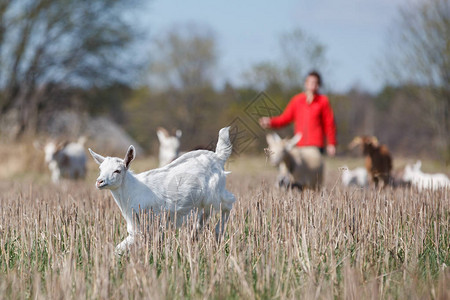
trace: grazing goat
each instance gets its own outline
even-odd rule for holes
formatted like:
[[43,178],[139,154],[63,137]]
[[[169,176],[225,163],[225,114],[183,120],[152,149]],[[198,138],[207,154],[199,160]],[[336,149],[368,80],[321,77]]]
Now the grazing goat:
[[175,136],[171,136],[168,131],[164,128],[158,126],[157,133],[158,139],[160,143],[159,152],[159,167],[162,167],[168,164],[174,160],[180,155],[179,151],[180,143],[179,139],[181,138],[182,134],[181,130],[177,130]]
[[128,237],[119,244],[116,249],[119,254],[123,253],[128,247],[134,244],[136,235],[139,231],[139,211],[150,212],[157,215],[163,212],[168,212],[171,220],[175,220],[175,224],[178,228],[185,220],[197,212],[197,228],[199,229],[203,226],[203,222],[208,219],[211,211],[222,211],[222,221],[216,225],[216,238],[220,238],[224,231],[224,227],[235,199],[234,195],[226,190],[226,173],[223,166],[233,150],[229,137],[229,127],[220,130],[218,143],[215,152],[204,150],[193,151],[185,154],[164,167],[136,174],[129,170],[130,163],[135,157],[135,151],[133,146],[129,147],[124,159],[113,157],[104,157],[89,149],[92,156],[99,165],[100,174],[96,181],[96,188],[110,190],[126,221],[127,225]]
[[383,180],[384,186],[388,185],[390,181],[390,175],[392,168],[392,158],[386,145],[379,145],[377,138],[373,136],[358,136],[353,139],[353,141],[349,144],[349,148],[352,149],[361,144],[365,158],[365,166],[370,176],[371,181],[374,182],[375,186],[378,186],[379,182]]
[[404,180],[405,168],[403,168],[399,169],[393,170],[392,175],[391,173],[390,185],[395,188],[403,188],[412,186],[410,181],[406,181]]
[[35,146],[37,149],[43,148],[45,156],[45,160],[52,174],[52,182],[57,183],[61,178],[74,179],[83,179],[86,174],[86,156],[84,146],[86,139],[85,137],[80,137],[77,142],[71,142],[57,143],[53,141],[47,142],[44,147],[41,147],[36,141]]
[[359,167],[352,170],[348,169],[347,165],[342,167],[341,168],[342,172],[341,176],[342,184],[347,187],[353,185],[359,187],[367,187],[368,185],[368,173],[366,169],[362,167]]
[[444,174],[440,173],[434,174],[429,174],[421,172],[421,161],[419,160],[412,166],[410,165],[406,165],[403,176],[403,180],[407,182],[411,182],[412,185],[418,188],[419,191],[426,189],[436,190],[442,188],[446,188],[450,187],[450,181],[448,177]]
[[277,178],[279,186],[289,187],[297,187],[302,190],[305,187],[318,189],[321,186],[323,177],[323,159],[318,147],[295,147],[295,146],[301,138],[300,134],[295,135],[292,139],[281,139],[276,133],[272,133],[265,136],[269,147],[270,161],[272,165],[279,167],[279,174]]

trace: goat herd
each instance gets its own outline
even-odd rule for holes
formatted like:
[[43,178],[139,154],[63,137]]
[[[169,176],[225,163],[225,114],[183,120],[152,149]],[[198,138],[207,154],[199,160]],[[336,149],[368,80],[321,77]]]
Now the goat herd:
[[[95,162],[100,165],[100,174],[96,181],[96,188],[110,190],[127,223],[128,237],[117,246],[117,253],[122,253],[135,242],[136,235],[139,231],[139,211],[151,211],[155,216],[163,211],[168,212],[169,219],[178,227],[190,218],[195,218],[196,229],[200,229],[213,212],[221,212],[220,219],[216,227],[216,239],[220,238],[235,199],[234,195],[226,190],[226,173],[224,166],[232,151],[232,147],[229,136],[229,126],[220,130],[217,145],[215,151],[197,150],[181,154],[179,151],[181,131],[172,136],[164,128],[158,128],[157,135],[160,142],[159,157],[159,168],[137,174],[128,169],[135,156],[135,148],[130,146],[124,158],[105,157],[88,149]],[[426,174],[421,171],[421,162],[406,166],[401,176],[392,176],[392,158],[386,145],[380,145],[375,137],[364,136],[355,138],[350,144],[350,148],[361,147],[365,158],[365,168],[350,170],[345,166],[341,168],[341,179],[344,186],[355,185],[362,188],[372,185],[377,187],[411,185],[420,189],[450,188],[450,181],[445,174]],[[266,136],[268,147],[265,152],[270,156],[270,161],[279,171],[276,184],[281,187],[304,188],[319,188],[322,184],[324,163],[322,154],[316,147],[294,147],[302,137],[297,135],[290,139],[283,139],[274,132]],[[53,183],[63,178],[74,179],[84,178],[86,174],[85,138],[81,137],[75,142],[58,143],[50,142],[44,145],[35,142],[35,146],[45,152],[45,160],[51,172]]]
[[[361,188],[368,187],[371,183],[376,187],[383,187],[390,186],[395,187],[412,185],[416,187],[420,190],[425,189],[431,189],[435,190],[444,187],[450,187],[450,181],[445,174],[426,174],[421,171],[421,160],[417,161],[413,166],[407,164],[405,169],[395,176],[392,173],[393,163],[392,157],[386,145],[380,145],[376,137],[370,136],[356,136],[350,144],[348,148],[353,149],[360,146],[365,157],[365,167],[359,167],[351,170],[346,166],[341,167],[341,181],[344,186],[349,186],[353,185]],[[276,133],[272,133],[265,136],[269,147],[266,152],[270,155],[270,162],[279,168],[279,174],[277,180],[278,186],[304,188],[302,187],[318,188],[321,186],[323,173],[323,158],[319,150],[315,147],[294,147],[301,138],[298,134],[290,139],[281,139]]]

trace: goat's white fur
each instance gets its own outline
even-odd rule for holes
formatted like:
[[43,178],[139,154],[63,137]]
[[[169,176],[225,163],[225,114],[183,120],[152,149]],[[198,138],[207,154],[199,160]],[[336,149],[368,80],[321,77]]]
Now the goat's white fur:
[[440,188],[446,188],[450,187],[450,181],[448,177],[444,174],[440,173],[432,174],[424,173],[421,171],[421,167],[422,163],[419,159],[414,165],[406,165],[404,171],[403,180],[407,182],[411,182],[412,185],[418,188],[419,191],[426,189],[436,190]]
[[170,136],[167,130],[161,127],[157,128],[157,136],[160,143],[159,152],[159,167],[162,167],[168,164],[174,160],[180,155],[179,151],[180,143],[180,139],[182,135],[182,130],[177,130],[175,136]]
[[317,188],[322,185],[323,175],[323,158],[317,147],[295,147],[295,146],[301,138],[301,134],[296,134],[292,139],[281,139],[278,134],[274,133],[266,135],[266,138],[269,148],[271,164],[279,167],[278,183],[279,182],[288,176],[291,183],[298,184],[303,187]]
[[96,182],[96,188],[110,190],[127,223],[128,237],[118,245],[116,249],[118,253],[122,253],[134,243],[136,234],[139,230],[139,218],[132,219],[141,211],[147,212],[151,210],[153,214],[157,215],[164,211],[168,212],[171,220],[176,219],[177,228],[193,213],[198,212],[198,228],[202,227],[202,221],[207,219],[211,211],[222,211],[222,222],[217,224],[216,231],[217,238],[222,233],[230,211],[235,200],[234,195],[226,190],[226,173],[223,166],[231,154],[232,148],[229,138],[229,127],[220,130],[216,151],[199,150],[186,153],[171,163],[164,167],[136,174],[129,170],[129,166],[135,155],[134,147],[130,146],[124,159],[112,157],[104,157],[89,149],[92,156],[99,165],[100,174]]
[[358,187],[367,187],[369,183],[368,182],[368,173],[366,168],[360,167],[351,170],[346,166],[344,166],[340,168],[342,172],[341,175],[341,180],[343,185],[348,187],[349,186],[354,185]]
[[52,182],[57,183],[61,178],[74,179],[81,179],[85,177],[86,173],[86,156],[84,146],[86,139],[85,137],[80,137],[77,142],[71,142],[64,145],[59,145],[53,141],[47,142],[43,148],[45,155],[45,160],[52,174]]

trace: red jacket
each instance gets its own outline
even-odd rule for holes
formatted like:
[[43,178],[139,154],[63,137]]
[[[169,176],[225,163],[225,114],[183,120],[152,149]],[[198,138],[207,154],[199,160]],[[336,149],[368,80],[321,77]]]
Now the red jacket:
[[316,94],[312,102],[309,105],[306,100],[306,94],[300,93],[293,97],[281,115],[276,117],[272,117],[270,124],[272,128],[277,128],[282,127],[294,121],[295,123],[295,133],[301,133],[302,137],[296,146],[311,146],[324,147],[324,137],[326,136],[327,140],[327,144],[336,145],[336,129],[333,112],[329,103],[328,98],[324,95]]

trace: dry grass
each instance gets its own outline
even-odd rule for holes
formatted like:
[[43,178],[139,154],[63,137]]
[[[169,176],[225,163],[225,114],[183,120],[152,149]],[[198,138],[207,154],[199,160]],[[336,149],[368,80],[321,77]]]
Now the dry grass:
[[[51,185],[48,173],[0,181],[0,298],[34,298],[41,299],[96,298],[109,299],[144,298],[164,299],[205,298],[222,299],[226,298],[359,299],[397,298],[422,299],[450,299],[450,283],[450,190],[420,193],[413,189],[389,189],[379,192],[372,190],[344,189],[335,183],[338,177],[335,167],[343,161],[329,162],[327,186],[322,192],[285,192],[273,188],[274,171],[264,163],[264,158],[250,159],[241,158],[230,163],[228,168],[234,172],[229,176],[228,187],[237,197],[227,228],[224,240],[219,244],[215,242],[212,223],[193,241],[190,225],[174,231],[173,227],[163,231],[153,222],[139,242],[140,248],[135,248],[125,257],[114,256],[114,248],[126,235],[126,225],[109,192],[95,190],[93,185],[97,170],[93,164],[87,180],[83,182],[64,182],[58,186]],[[134,166],[139,172],[155,164],[154,159],[134,162]]]

